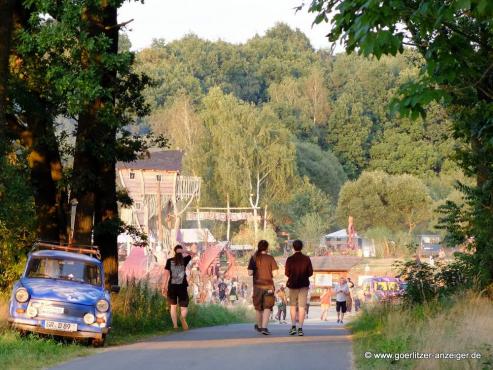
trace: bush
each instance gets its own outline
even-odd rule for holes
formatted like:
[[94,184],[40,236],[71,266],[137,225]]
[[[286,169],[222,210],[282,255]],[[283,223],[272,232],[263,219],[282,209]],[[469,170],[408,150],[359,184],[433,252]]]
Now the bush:
[[437,262],[435,266],[417,261],[397,262],[393,266],[399,271],[398,276],[408,283],[404,295],[404,301],[409,304],[420,304],[432,301],[442,297],[446,297],[451,295],[474,287],[475,276],[474,275],[474,269],[467,255],[461,254],[456,254],[455,260],[450,263]]
[[21,156],[11,154],[0,158],[0,290],[6,290],[20,275],[24,265],[26,255],[35,237],[36,221],[32,191],[29,185],[29,173],[25,158]]

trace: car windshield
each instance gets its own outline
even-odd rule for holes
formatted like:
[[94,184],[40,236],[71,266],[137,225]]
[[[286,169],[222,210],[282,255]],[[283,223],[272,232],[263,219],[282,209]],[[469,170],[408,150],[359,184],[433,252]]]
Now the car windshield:
[[389,282],[388,285],[388,289],[394,291],[395,291],[399,290],[399,286],[397,282]]
[[377,285],[377,290],[386,291],[388,290],[388,287],[386,282],[378,282]]
[[30,261],[26,274],[26,277],[33,278],[40,278],[57,279],[80,282],[98,286],[101,286],[101,276],[99,267],[95,264],[86,262],[68,259],[60,259],[48,257],[33,257]]

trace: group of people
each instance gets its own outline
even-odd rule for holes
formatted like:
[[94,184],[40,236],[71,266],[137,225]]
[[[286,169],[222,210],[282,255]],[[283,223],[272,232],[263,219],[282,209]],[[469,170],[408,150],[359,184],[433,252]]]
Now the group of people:
[[215,277],[208,280],[204,283],[194,283],[192,291],[196,303],[218,304],[227,305],[235,305],[237,302],[246,301],[247,295],[248,287],[245,283],[241,283],[235,278],[232,279],[220,278]]
[[[253,288],[252,299],[256,314],[255,330],[264,335],[271,335],[268,326],[269,320],[277,299],[278,312],[276,318],[280,321],[286,321],[288,305],[290,314],[291,324],[289,335],[304,336],[303,326],[309,306],[310,278],[313,274],[313,268],[310,258],[302,253],[303,245],[302,240],[294,240],[293,245],[294,253],[286,259],[285,272],[288,290],[283,286],[276,292],[273,278],[277,275],[279,269],[275,259],[268,252],[269,243],[265,240],[261,240],[258,244],[256,253],[250,258],[248,266],[248,274],[253,278]],[[174,248],[175,256],[166,261],[163,292],[168,299],[173,327],[178,328],[177,306],[180,306],[180,321],[183,329],[188,330],[187,316],[189,300],[188,293],[188,284],[186,276],[186,268],[192,257],[185,253],[181,244]],[[221,278],[214,282],[209,281],[206,288],[208,300],[212,301],[217,298],[218,302],[224,303],[238,300],[238,295],[246,297],[247,291],[246,283],[241,284],[236,280],[226,281]],[[337,323],[343,323],[344,315],[350,306],[351,297],[350,288],[355,285],[341,276],[339,283],[335,288],[337,319]],[[328,290],[321,296],[322,320],[327,320],[328,310],[332,296],[332,292]]]

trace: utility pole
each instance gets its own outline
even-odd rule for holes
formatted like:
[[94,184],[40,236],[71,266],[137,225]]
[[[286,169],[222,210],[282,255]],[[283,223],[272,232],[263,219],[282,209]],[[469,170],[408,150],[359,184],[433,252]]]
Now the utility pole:
[[[256,245],[258,241],[258,231],[257,214],[258,216],[257,208],[257,204],[254,204],[253,201],[253,193],[251,193],[250,196],[250,202],[252,206],[253,210],[254,218],[253,216],[254,228],[254,245]],[[257,202],[258,200],[258,195],[257,197]]]
[[162,213],[161,192],[161,187],[160,189],[161,181],[161,175],[156,175],[160,177],[158,177],[157,186],[158,184],[157,195],[157,204],[158,202],[157,211],[158,233],[158,244],[161,249],[164,247],[164,243],[162,217]]
[[229,243],[230,239],[230,227],[231,223],[230,210],[230,205],[229,192],[227,195],[227,210],[226,214],[227,222],[227,240]]
[[74,231],[75,224],[76,210],[78,203],[77,199],[73,198],[70,202],[71,206],[71,218],[70,223],[71,227],[70,228],[69,241],[69,245],[72,245],[73,241]]
[[266,231],[267,223],[267,204],[264,209],[263,231],[265,232]]

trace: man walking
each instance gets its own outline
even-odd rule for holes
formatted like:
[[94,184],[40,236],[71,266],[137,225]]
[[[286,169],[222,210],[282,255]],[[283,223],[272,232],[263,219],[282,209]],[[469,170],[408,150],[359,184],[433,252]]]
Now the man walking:
[[264,335],[270,335],[271,333],[267,328],[270,315],[275,303],[275,290],[273,278],[277,272],[278,268],[276,261],[271,255],[267,254],[269,243],[265,240],[261,240],[258,244],[257,252],[250,259],[248,267],[248,274],[253,277],[253,304],[256,311],[256,320],[255,329]]
[[349,289],[345,277],[340,277],[339,284],[336,289],[336,303],[337,319],[337,323],[343,323],[344,315],[347,310],[347,298],[349,295]]
[[[310,258],[302,253],[303,244],[301,240],[295,240],[293,243],[294,254],[286,259],[285,274],[288,278],[287,286],[289,289],[289,296],[290,312],[292,324],[292,327],[289,332],[289,335],[294,335],[303,336],[303,325],[305,318],[305,312],[307,305],[308,293],[310,284],[309,277],[313,275],[313,270]],[[299,327],[296,327],[296,321],[298,321]],[[297,306],[298,308],[298,316],[297,313]]]

